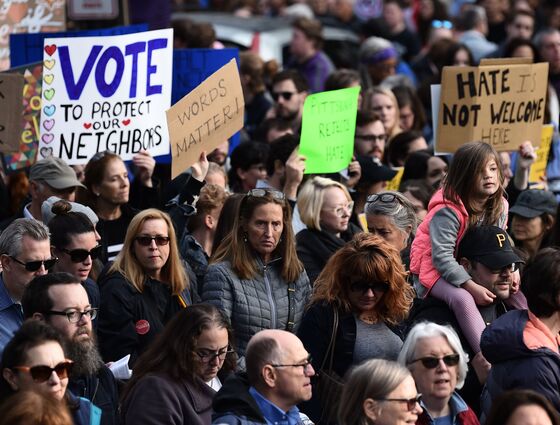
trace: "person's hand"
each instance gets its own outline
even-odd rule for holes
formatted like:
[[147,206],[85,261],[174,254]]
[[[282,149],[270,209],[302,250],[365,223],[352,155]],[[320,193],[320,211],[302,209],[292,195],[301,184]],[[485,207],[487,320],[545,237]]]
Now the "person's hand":
[[472,296],[476,304],[480,306],[490,305],[495,299],[495,295],[489,290],[478,284],[472,280],[468,280],[467,282],[462,285],[463,289],[467,290]]
[[300,154],[299,153],[298,147],[296,147],[287,160],[285,164],[285,184],[283,190],[288,199],[295,199],[297,196],[297,190],[303,179],[305,168],[306,157]]
[[349,177],[345,184],[348,188],[354,188],[357,184],[359,181],[361,177],[361,167],[359,163],[354,156],[348,167],[348,175]]
[[537,157],[536,152],[530,141],[525,141],[520,145],[518,150],[519,154],[517,165],[519,167],[522,169],[529,169],[535,161]]
[[487,361],[481,352],[479,352],[472,358],[471,365],[473,368],[481,385],[482,385],[486,382],[489,372],[491,368],[491,364]]
[[520,286],[520,274],[519,270],[517,270],[513,273],[512,280],[512,284],[510,290],[510,294],[513,295],[519,292]]
[[152,178],[156,162],[149,152],[142,150],[133,157],[132,161],[136,169],[136,177],[139,179],[143,186],[149,187],[153,187]]
[[201,182],[205,179],[209,168],[209,162],[207,159],[206,153],[204,150],[200,155],[198,161],[191,166],[191,173],[192,177]]

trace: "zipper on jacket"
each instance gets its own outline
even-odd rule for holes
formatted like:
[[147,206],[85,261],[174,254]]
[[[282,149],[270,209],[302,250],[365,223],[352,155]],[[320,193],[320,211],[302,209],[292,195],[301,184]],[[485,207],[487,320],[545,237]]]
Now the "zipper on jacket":
[[263,269],[264,281],[266,285],[267,293],[271,309],[271,329],[275,329],[277,328],[276,321],[276,307],[272,294],[272,289],[269,282],[267,274],[267,267],[266,263],[263,267]]

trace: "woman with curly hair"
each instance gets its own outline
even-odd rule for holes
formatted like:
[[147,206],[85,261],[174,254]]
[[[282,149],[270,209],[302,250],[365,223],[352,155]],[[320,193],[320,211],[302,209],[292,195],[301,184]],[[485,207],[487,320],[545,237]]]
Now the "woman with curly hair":
[[[397,250],[379,236],[361,233],[334,254],[329,260],[316,281],[310,305],[304,316],[298,335],[311,355],[313,368],[320,371],[326,363],[331,363],[329,347],[333,334],[332,370],[342,377],[351,366],[372,358],[396,360],[403,344],[398,329],[399,323],[407,317],[413,297],[413,291],[410,285],[406,283],[406,273]],[[314,397],[304,410],[314,422],[319,422],[321,415],[318,398]]]

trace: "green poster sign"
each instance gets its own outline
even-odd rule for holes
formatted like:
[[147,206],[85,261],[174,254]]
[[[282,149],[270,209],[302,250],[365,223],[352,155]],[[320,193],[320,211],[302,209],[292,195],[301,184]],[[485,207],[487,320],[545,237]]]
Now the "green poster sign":
[[306,98],[304,105],[299,153],[306,157],[305,168],[305,174],[313,174],[338,172],[346,168],[352,159],[353,151],[357,109],[360,87],[353,87],[344,89],[318,93],[310,95]]

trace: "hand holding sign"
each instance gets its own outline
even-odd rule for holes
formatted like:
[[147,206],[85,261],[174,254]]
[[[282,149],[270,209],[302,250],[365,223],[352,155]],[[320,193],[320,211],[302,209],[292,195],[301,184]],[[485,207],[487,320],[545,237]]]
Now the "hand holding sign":
[[347,167],[351,160],[353,152],[358,99],[360,87],[352,87],[344,89],[313,94],[307,97],[304,104],[301,139],[299,152],[307,158],[305,174],[338,172]]
[[133,163],[136,168],[136,177],[139,179],[143,186],[149,187],[153,187],[152,178],[156,163],[154,159],[150,154],[150,153],[144,150],[143,149],[132,158]]

